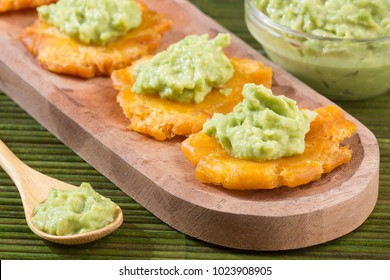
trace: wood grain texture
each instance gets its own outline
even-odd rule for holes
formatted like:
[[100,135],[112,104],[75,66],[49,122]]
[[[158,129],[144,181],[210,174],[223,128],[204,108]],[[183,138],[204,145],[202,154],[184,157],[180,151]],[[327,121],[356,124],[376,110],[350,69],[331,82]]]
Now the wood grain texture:
[[[194,168],[185,160],[180,150],[180,139],[161,143],[126,129],[127,122],[115,100],[116,94],[109,78],[97,78],[86,80],[53,74],[42,69],[17,39],[17,33],[35,20],[35,13],[30,11],[26,14],[14,13],[0,16],[0,44],[2,48],[0,60],[0,87],[14,100],[62,141],[129,195],[159,218],[176,229],[194,237],[216,244],[235,248],[259,250],[280,250],[305,247],[325,242],[341,236],[361,225],[371,212],[376,202],[378,190],[379,152],[376,140],[372,133],[354,118],[347,116],[358,124],[357,134],[349,140],[354,153],[352,161],[312,184],[294,189],[281,188],[273,191],[254,191],[246,192],[230,191],[197,182],[194,178]],[[195,8],[187,1],[151,1],[145,3],[171,17],[175,22],[172,30],[166,34],[161,49],[191,33],[209,33],[213,35],[226,30]],[[228,51],[230,55],[261,60],[274,69],[274,90],[297,100],[300,105],[311,109],[332,103],[271,63],[233,35],[232,45]]]

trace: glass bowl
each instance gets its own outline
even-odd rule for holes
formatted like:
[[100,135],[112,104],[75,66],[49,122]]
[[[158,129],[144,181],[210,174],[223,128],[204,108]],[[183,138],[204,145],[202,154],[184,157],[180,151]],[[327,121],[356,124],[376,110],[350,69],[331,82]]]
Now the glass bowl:
[[333,100],[355,100],[364,99],[380,95],[390,91],[390,37],[362,40],[321,37],[292,30],[276,23],[260,11],[255,4],[255,0],[245,0],[245,18],[247,26],[251,34],[262,46],[270,59],[320,93]]

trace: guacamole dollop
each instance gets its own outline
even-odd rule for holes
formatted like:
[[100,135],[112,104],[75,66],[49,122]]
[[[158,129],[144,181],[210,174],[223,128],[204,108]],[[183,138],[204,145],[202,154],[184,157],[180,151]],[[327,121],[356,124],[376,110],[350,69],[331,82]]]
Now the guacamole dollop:
[[133,74],[136,78],[132,91],[141,94],[157,94],[162,98],[168,99],[180,102],[193,102],[198,103],[202,102],[207,94],[211,91],[213,87],[219,87],[221,94],[228,94],[231,92],[223,84],[233,76],[234,71],[233,66],[228,58],[224,53],[222,49],[230,45],[230,34],[219,34],[213,39],[209,41],[207,33],[203,35],[190,35],[178,42],[169,46],[167,50],[159,53],[149,60],[139,65],[134,69]]
[[310,129],[310,123],[315,117],[317,113],[307,110],[302,110],[298,108],[295,101],[284,96],[275,96],[270,89],[265,88],[263,85],[246,84],[243,89],[242,93],[244,97],[243,101],[236,105],[232,112],[225,115],[217,113],[203,125],[203,132],[208,135],[217,139],[220,144],[235,157],[242,159],[261,161],[277,159],[278,158],[303,153],[305,149],[305,135]]
[[329,0],[325,1],[321,0],[257,0],[257,7],[270,18],[276,22],[291,29],[302,32],[319,36],[352,39],[364,39],[385,37],[390,35],[390,4],[388,0],[378,0],[374,1],[364,0]]
[[87,44],[97,44],[101,45],[112,41],[125,34],[131,29],[138,27],[141,23],[142,19],[142,14],[138,6],[134,0],[117,0],[113,1],[107,0],[59,0],[56,4],[46,5],[37,8],[39,17],[57,28],[62,32]]
[[74,190],[58,190],[54,189],[50,190],[47,200],[43,203],[37,206],[34,210],[32,221],[35,226],[44,232],[55,235],[70,235],[87,232],[102,228],[114,221],[117,205],[109,199],[103,197],[99,194],[87,183],[84,183]]

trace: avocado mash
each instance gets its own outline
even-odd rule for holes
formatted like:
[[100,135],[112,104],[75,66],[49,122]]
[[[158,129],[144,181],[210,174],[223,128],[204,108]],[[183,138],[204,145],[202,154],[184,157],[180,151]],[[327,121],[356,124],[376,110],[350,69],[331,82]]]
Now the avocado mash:
[[[267,54],[272,60],[319,92],[332,99],[339,100],[354,100],[372,97],[388,92],[390,88],[390,60],[385,58],[390,57],[390,2],[386,0],[371,1],[363,0],[356,1],[350,0],[308,0],[304,1],[294,0],[283,1],[279,0],[247,0],[247,22],[248,28],[252,34],[262,45]],[[275,22],[292,30],[292,33],[270,23],[268,17]],[[258,14],[259,9],[264,15]]]
[[133,72],[136,79],[132,89],[135,93],[144,94],[159,94],[161,98],[164,98],[181,102],[191,102],[200,103],[213,87],[218,87],[221,93],[226,95],[230,93],[229,89],[225,88],[223,84],[232,77],[234,72],[233,66],[228,58],[223,52],[223,48],[229,46],[230,42],[230,34],[220,34],[210,41],[207,34],[199,36],[197,35],[189,35],[182,40],[169,46],[168,49],[155,55],[152,59],[137,66]]
[[113,1],[107,0],[60,0],[55,4],[41,6],[37,9],[40,18],[55,26],[62,32],[87,44],[105,44],[112,41],[125,34],[131,29],[138,27],[141,23],[142,19],[142,15],[138,6],[134,0],[117,0]]
[[282,25],[297,31],[319,36],[349,39],[364,39],[385,37],[390,35],[390,2],[387,0],[377,0],[373,1],[363,0],[308,0],[304,1],[300,0],[257,0],[257,6],[260,10],[274,21]]
[[300,110],[295,101],[284,96],[275,96],[270,89],[265,88],[263,85],[246,84],[243,89],[242,93],[244,97],[243,101],[237,105],[232,112],[226,115],[220,114],[216,114],[203,125],[203,132],[209,136],[216,138],[221,145],[235,157],[242,159],[260,161],[271,160],[296,154],[303,154],[305,147],[305,135],[310,129],[310,123],[315,117],[317,113],[307,110]]
[[48,199],[43,203],[37,206],[34,210],[32,221],[35,226],[44,232],[55,235],[70,235],[87,232],[102,228],[114,221],[116,209],[117,205],[109,199],[103,197],[92,189],[90,184],[84,183],[74,190],[59,190],[53,189],[49,192]]

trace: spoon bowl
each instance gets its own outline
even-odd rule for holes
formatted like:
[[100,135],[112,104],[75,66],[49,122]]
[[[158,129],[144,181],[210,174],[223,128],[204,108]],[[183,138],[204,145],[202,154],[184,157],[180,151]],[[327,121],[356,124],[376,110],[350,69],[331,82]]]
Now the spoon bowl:
[[49,234],[35,227],[31,220],[36,206],[42,203],[46,200],[51,189],[70,190],[77,188],[76,186],[63,182],[43,174],[31,168],[23,162],[0,140],[0,165],[11,178],[14,182],[20,194],[24,209],[25,217],[29,227],[34,233],[42,238],[55,243],[70,245],[82,244],[94,241],[103,237],[111,233],[119,227],[123,221],[123,213],[119,206],[117,207],[114,221],[102,228],[92,231],[86,233],[62,236]]

